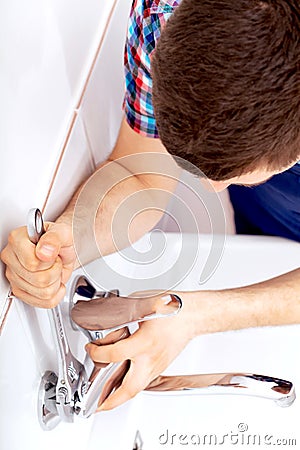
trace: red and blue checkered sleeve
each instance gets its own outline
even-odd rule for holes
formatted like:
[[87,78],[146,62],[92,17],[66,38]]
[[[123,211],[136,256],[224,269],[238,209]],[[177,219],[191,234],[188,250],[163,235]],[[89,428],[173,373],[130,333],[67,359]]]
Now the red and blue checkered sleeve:
[[152,80],[150,70],[150,62],[151,54],[155,47],[155,43],[151,15],[151,6],[152,2],[148,0],[134,0],[129,19],[124,59],[126,90],[124,102],[124,108],[127,121],[133,130],[143,135],[150,137],[158,137],[152,102]]

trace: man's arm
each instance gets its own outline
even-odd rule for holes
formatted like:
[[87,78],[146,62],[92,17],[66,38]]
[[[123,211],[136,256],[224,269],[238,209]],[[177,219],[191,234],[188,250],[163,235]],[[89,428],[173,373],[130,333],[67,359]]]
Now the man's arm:
[[[74,196],[65,211],[55,222],[60,223],[72,223],[76,238],[76,233],[79,241],[74,243],[80,259],[77,263],[84,264],[98,257],[106,255],[124,248],[139,239],[159,221],[170,198],[170,194],[175,188],[180,170],[159,139],[145,137],[133,131],[124,119],[121,126],[119,136],[113,151],[107,161],[101,164],[93,175],[80,188]],[[84,247],[80,246],[81,236],[85,236]],[[95,232],[97,248],[92,246]],[[89,240],[91,245],[87,245]]]
[[113,408],[128,400],[145,388],[150,382],[164,371],[190,340],[199,335],[253,327],[295,324],[300,323],[300,269],[298,269],[267,281],[240,288],[212,291],[176,292],[183,299],[183,308],[177,316],[169,318],[158,319],[142,323],[138,331],[128,338],[114,344],[99,347],[93,344],[88,344],[87,349],[90,355],[95,361],[108,362],[115,362],[130,359],[131,363],[130,369],[122,384],[102,405],[100,409],[105,410]]
[[25,227],[18,228],[10,233],[7,245],[1,253],[1,257],[6,266],[6,274],[15,295],[27,303],[39,307],[54,307],[65,295],[65,286],[74,268],[95,258],[115,251],[138,239],[158,222],[168,201],[169,193],[175,188],[178,169],[174,161],[159,140],[141,136],[133,131],[124,118],[115,147],[108,160],[100,165],[95,172],[77,191],[63,214],[53,223],[46,223],[46,232],[35,247],[28,239]]

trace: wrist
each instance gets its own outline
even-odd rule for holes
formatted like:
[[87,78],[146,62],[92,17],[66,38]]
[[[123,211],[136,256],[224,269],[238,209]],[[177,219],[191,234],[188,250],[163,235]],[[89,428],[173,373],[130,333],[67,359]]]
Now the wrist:
[[72,236],[72,245],[76,256],[75,269],[84,265],[102,256],[99,252],[97,245],[95,245],[95,240],[93,234],[93,230],[88,210],[85,213],[82,209],[75,219],[73,209],[69,208],[58,217],[53,225],[61,226],[68,229]]
[[71,210],[70,213],[67,209],[66,211],[61,214],[61,215],[57,217],[54,223],[57,224],[63,224],[72,227],[73,213]]
[[238,325],[235,321],[231,308],[231,304],[229,291],[223,290],[225,291],[206,291],[184,292],[179,292],[178,295],[182,298],[184,306],[183,308],[185,319],[189,324],[189,332],[191,339],[200,335],[226,331],[233,329],[237,329]]

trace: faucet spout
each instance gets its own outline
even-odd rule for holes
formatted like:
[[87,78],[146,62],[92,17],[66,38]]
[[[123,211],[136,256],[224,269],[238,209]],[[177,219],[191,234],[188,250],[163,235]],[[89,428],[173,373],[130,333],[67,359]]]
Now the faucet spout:
[[220,373],[218,374],[205,374],[172,376],[159,376],[150,383],[146,389],[147,391],[162,392],[175,392],[190,393],[202,395],[231,394],[245,395],[264,398],[274,400],[279,406],[284,407],[290,406],[296,398],[295,389],[292,382],[273,377],[248,373]]

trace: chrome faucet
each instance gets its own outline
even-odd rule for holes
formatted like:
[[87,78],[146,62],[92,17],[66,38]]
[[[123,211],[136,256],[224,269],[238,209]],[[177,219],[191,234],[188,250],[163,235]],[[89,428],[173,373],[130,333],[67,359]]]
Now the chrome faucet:
[[[111,344],[126,338],[130,335],[130,327],[144,321],[176,315],[182,307],[181,299],[175,294],[160,297],[134,298],[120,297],[118,290],[107,292],[97,292],[85,276],[79,276],[74,279],[70,292],[70,316],[73,326],[84,333],[90,341],[98,345]],[[130,360],[112,364],[96,363],[88,382],[89,386],[83,400],[84,407],[81,407],[80,416],[87,417],[95,411],[104,401],[121,383],[130,366]]]
[[[116,290],[113,295],[109,293],[97,293],[86,278],[80,276],[75,281],[75,285],[73,299],[70,299],[71,315],[73,321],[89,338],[97,344],[109,343],[103,339],[112,336],[114,342],[126,338],[129,334],[128,325],[132,323],[159,317],[163,317],[162,309],[172,307],[175,314],[179,311],[182,305],[180,298],[176,295],[167,296],[157,300],[157,297],[141,298],[129,298],[119,297]],[[289,406],[295,401],[295,390],[292,382],[273,377],[249,373],[216,373],[212,374],[179,375],[173,376],[159,376],[148,385],[145,390],[155,392],[177,392],[203,395],[208,394],[235,394],[253,396],[274,400],[281,407]],[[95,296],[89,301],[83,300],[77,293],[80,292]],[[123,334],[115,335],[116,331]]]

